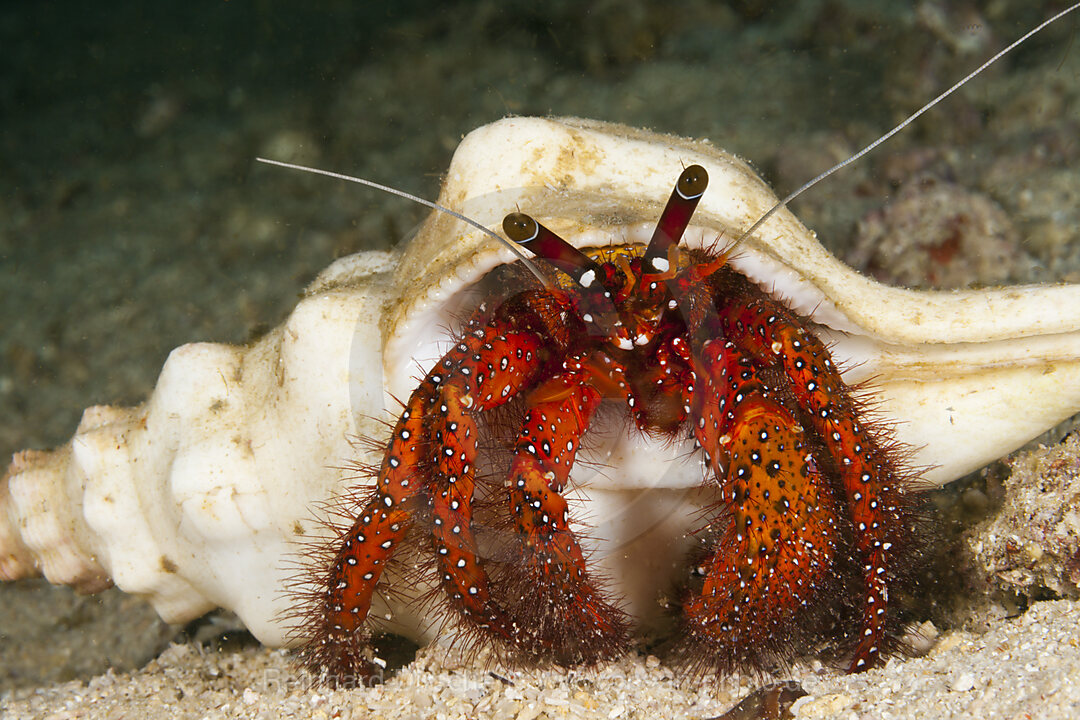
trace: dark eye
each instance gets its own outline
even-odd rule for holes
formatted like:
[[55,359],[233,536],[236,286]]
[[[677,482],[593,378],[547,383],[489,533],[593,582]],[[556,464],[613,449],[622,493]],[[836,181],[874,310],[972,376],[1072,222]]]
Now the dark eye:
[[504,231],[509,238],[514,241],[520,243],[527,243],[538,235],[539,229],[535,220],[523,213],[516,212],[507,215],[504,219],[503,224]]
[[692,165],[684,170],[678,179],[676,187],[683,199],[690,200],[700,197],[704,192],[708,184],[708,173],[701,165]]

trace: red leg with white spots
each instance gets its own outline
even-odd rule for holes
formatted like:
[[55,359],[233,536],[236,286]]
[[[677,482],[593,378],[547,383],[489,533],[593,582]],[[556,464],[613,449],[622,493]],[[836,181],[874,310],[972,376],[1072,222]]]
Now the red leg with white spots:
[[905,498],[906,478],[897,475],[898,464],[885,444],[860,423],[856,405],[823,343],[799,324],[790,313],[773,302],[762,300],[722,310],[722,325],[757,361],[780,367],[791,381],[791,389],[799,406],[805,408],[807,417],[837,466],[854,534],[855,551],[860,561],[863,580],[860,637],[848,670],[856,672],[872,668],[896,627],[895,618],[890,616],[889,591],[906,564],[897,560],[903,547],[913,546],[918,505],[911,497]]
[[690,642],[707,649],[709,664],[729,669],[749,664],[758,666],[785,657],[788,644],[801,635],[807,606],[832,588],[831,575],[839,537],[837,503],[830,486],[809,462],[808,442],[787,410],[757,393],[737,406],[730,424],[723,462],[727,473],[718,479],[728,499],[720,504],[723,509],[709,528],[711,550],[696,564],[695,573],[704,577],[702,588],[683,604]]
[[535,333],[509,333],[495,325],[468,333],[428,376],[438,388],[429,406],[430,425],[427,431],[431,471],[425,481],[424,494],[430,506],[431,536],[441,582],[452,607],[467,625],[509,640],[513,633],[503,610],[493,598],[487,573],[482,566],[472,525],[472,505],[475,482],[478,429],[473,415],[502,405],[533,381],[544,367],[536,355],[543,343]]
[[719,513],[707,529],[706,550],[695,566],[695,574],[704,578],[702,587],[684,602],[688,646],[707,649],[708,663],[728,669],[748,664],[763,666],[786,655],[785,648],[804,633],[805,608],[833,588],[832,571],[841,533],[838,527],[840,509],[832,487],[812,461],[812,442],[790,412],[775,400],[750,363],[731,342],[710,339],[700,348],[696,384],[690,397],[696,421],[692,430],[720,487],[718,503]]
[[364,627],[377,583],[395,547],[405,536],[417,507],[418,470],[422,451],[419,443],[423,432],[425,406],[430,397],[431,385],[425,384],[414,393],[396,425],[373,492],[351,527],[338,541],[339,550],[331,563],[325,594],[319,601],[309,622],[317,627],[308,632],[309,643],[300,651],[306,665],[318,670],[325,670],[338,684],[348,684],[353,676],[368,676],[373,668],[362,655],[369,636]]
[[506,403],[545,368],[536,355],[543,343],[535,332],[516,331],[495,321],[484,329],[471,329],[425,378],[409,400],[387,448],[374,491],[348,531],[340,539],[340,548],[330,567],[327,590],[308,622],[310,642],[302,653],[309,666],[327,670],[339,683],[355,674],[367,675],[372,669],[361,656],[367,637],[364,627],[376,586],[396,547],[402,542],[416,514],[427,509],[440,578],[452,606],[467,623],[505,637],[510,636],[498,608],[491,601],[486,575],[479,563],[471,521],[471,506],[475,477],[477,427],[472,414]]
[[563,664],[595,661],[625,648],[627,621],[623,613],[602,597],[590,581],[580,543],[569,526],[567,502],[560,494],[567,482],[582,437],[603,394],[589,382],[596,380],[611,393],[627,394],[619,368],[599,362],[583,363],[574,357],[564,364],[564,372],[535,390],[530,397],[530,406],[518,439],[509,475],[509,496],[516,531],[513,555],[516,561],[507,568],[503,593],[519,598],[513,618],[523,636],[531,639],[533,655],[549,657]]

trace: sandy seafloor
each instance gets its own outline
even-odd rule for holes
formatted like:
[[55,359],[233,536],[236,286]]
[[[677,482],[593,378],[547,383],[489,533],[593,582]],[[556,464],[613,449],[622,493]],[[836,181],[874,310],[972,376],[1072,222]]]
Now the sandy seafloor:
[[[156,5],[113,3],[95,13],[74,2],[19,4],[0,8],[0,409],[0,453],[59,445],[69,437],[86,405],[136,403],[147,395],[170,348],[191,341],[245,342],[283,320],[306,282],[335,258],[360,249],[392,247],[425,215],[422,209],[355,187],[254,165],[262,154],[348,171],[433,198],[454,147],[468,130],[508,114],[579,115],[703,138],[746,158],[784,192],[865,143],[1062,3],[754,2],[658,4],[601,2],[584,12],[577,3],[400,3],[394,11],[341,1],[300,11],[286,3],[219,2],[169,11]],[[330,692],[297,684],[284,654],[254,646],[221,615],[181,630],[165,626],[141,600],[112,591],[88,599],[25,580],[0,589],[0,715],[17,717],[338,717],[557,718],[710,717],[720,715],[756,686],[754,679],[700,682],[644,654],[593,670],[512,672],[432,648],[376,689]],[[819,186],[792,208],[839,255],[871,272],[907,283],[1080,282],[1080,52],[1076,21],[1067,21],[1008,60],[857,167]],[[847,678],[811,662],[790,672],[810,695],[793,707],[799,717],[1075,717],[1080,714],[1080,604],[1036,589],[1019,605],[969,590],[927,600],[942,634],[924,658],[894,659],[882,670]],[[950,253],[946,269],[932,248],[904,245],[903,232],[941,211],[940,188],[965,201],[996,237],[993,252]],[[1007,468],[1001,464],[973,480],[975,490],[941,499],[946,515]]]

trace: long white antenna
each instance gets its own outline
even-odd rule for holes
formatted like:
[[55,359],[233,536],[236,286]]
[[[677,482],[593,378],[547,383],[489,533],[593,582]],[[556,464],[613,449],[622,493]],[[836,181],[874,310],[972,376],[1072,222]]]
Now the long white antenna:
[[364,185],[418,203],[451,216],[466,223],[509,248],[546,287],[550,287],[551,283],[517,244],[499,235],[478,222],[456,211],[407,192],[369,180],[322,169],[264,158],[256,157],[256,161],[271,165],[330,177]]
[[1046,20],[1000,51],[951,87],[926,104],[891,130],[874,141],[855,154],[828,169],[807,182],[778,202],[749,228],[741,234],[732,247],[739,245],[779,209],[822,180],[859,159],[889,139],[982,72],[988,67],[1045,28],[1080,7],[1079,1]]

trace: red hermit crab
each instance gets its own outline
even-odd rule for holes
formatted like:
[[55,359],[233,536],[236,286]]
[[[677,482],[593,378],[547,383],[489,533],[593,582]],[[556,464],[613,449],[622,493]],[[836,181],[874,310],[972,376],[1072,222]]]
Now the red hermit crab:
[[[171,353],[151,397],[140,406],[88,408],[71,442],[56,450],[19,452],[0,483],[0,580],[38,575],[91,592],[111,584],[147,598],[166,620],[183,623],[217,606],[231,608],[260,641],[273,647],[297,642],[295,614],[304,619],[309,660],[343,674],[362,668],[369,623],[425,643],[437,635],[423,597],[446,598],[434,535],[436,514],[463,510],[461,500],[430,493],[393,511],[413,510],[405,543],[363,543],[383,569],[366,621],[351,609],[338,632],[326,611],[327,592],[341,592],[327,572],[368,495],[368,481],[340,468],[343,457],[382,467],[389,434],[379,419],[392,398],[423,403],[438,363],[475,332],[510,317],[512,331],[552,339],[518,370],[534,376],[503,408],[464,414],[482,430],[472,524],[478,555],[455,551],[451,582],[477,579],[469,559],[488,574],[488,610],[502,612],[506,625],[488,630],[483,617],[459,624],[527,655],[569,662],[617,652],[630,620],[648,635],[685,583],[689,639],[713,665],[769,664],[833,625],[854,664],[896,628],[896,589],[911,542],[895,542],[912,522],[910,499],[898,511],[843,484],[847,442],[870,462],[889,460],[885,435],[867,447],[858,400],[872,391],[874,409],[930,484],[942,484],[984,464],[1073,413],[1080,404],[1080,288],[1073,284],[933,293],[880,286],[837,261],[790,212],[781,209],[726,257],[723,248],[775,205],[776,197],[744,162],[705,143],[582,119],[511,118],[478,129],[463,140],[447,172],[440,202],[489,228],[520,207],[604,266],[592,282],[614,282],[611,304],[599,303],[591,327],[581,314],[587,268],[553,258],[543,289],[503,246],[442,212],[431,215],[415,238],[394,253],[374,251],[339,259],[312,284],[286,322],[249,346],[191,343]],[[591,390],[616,397],[570,435],[582,434],[572,475],[560,492],[571,509],[568,527],[526,511],[515,516],[505,484],[529,409]],[[682,237],[664,222],[674,251],[651,268],[642,263],[675,176],[692,164],[707,168],[710,184]],[[713,614],[749,613],[741,597],[725,600],[724,577],[776,598],[760,630],[743,621],[726,630]],[[537,366],[575,326],[585,381],[558,388],[559,364]],[[726,391],[704,387],[726,364],[753,372],[741,410],[718,405]],[[763,500],[766,489],[779,518],[779,525],[740,538],[738,507]],[[807,471],[803,498],[780,497],[766,478],[773,459],[785,475]],[[654,375],[630,378],[626,395],[603,381],[601,351],[633,376],[643,363]],[[766,466],[751,468],[753,484],[739,484],[737,459],[756,461],[736,433],[766,431],[754,444]],[[652,330],[646,310],[653,288],[631,298],[644,273],[658,276],[655,297],[670,303]],[[562,553],[546,584],[521,588],[548,564],[518,567],[535,552]],[[412,438],[434,437],[440,406],[402,427]],[[707,412],[719,423],[705,473],[697,466],[706,453],[692,449],[696,432],[712,433]],[[879,542],[885,570],[866,574],[858,544]],[[687,326],[685,351],[668,342],[670,377],[648,352],[677,336]],[[617,319],[633,344],[642,328],[652,340],[624,351],[608,332]],[[863,599],[883,579],[889,594],[885,614]],[[349,515],[326,537],[320,503]],[[392,446],[429,463],[433,449],[401,442],[400,429]],[[580,568],[568,528],[587,558],[581,580],[556,573]],[[885,462],[870,482],[880,486],[904,472]],[[883,531],[861,515],[862,501],[889,520]],[[309,569],[289,594],[290,556]],[[835,440],[813,410],[826,410],[840,423]],[[852,394],[837,384],[819,344],[823,342]],[[699,337],[688,328],[727,326],[736,332]],[[380,439],[377,451],[349,442],[356,435]],[[854,420],[818,403],[827,400],[855,410]],[[807,323],[802,335],[781,331],[793,317]],[[787,441],[761,426],[783,418]],[[314,541],[325,553],[298,552],[298,542]],[[815,547],[791,545],[793,527]],[[820,379],[788,373],[826,368]],[[556,310],[559,297],[569,304],[565,322]],[[439,478],[428,466],[415,477]]]
[[[507,236],[533,253],[544,270],[536,280],[520,265],[502,266],[495,284],[503,292],[479,302],[447,351],[407,399],[376,472],[376,481],[340,542],[323,587],[308,610],[306,659],[336,675],[364,671],[365,623],[383,571],[410,539],[418,571],[441,589],[447,612],[476,639],[497,641],[520,655],[563,663],[592,662],[627,646],[628,619],[589,566],[563,492],[594,418],[606,399],[623,406],[639,432],[675,441],[691,438],[705,460],[704,482],[714,496],[698,530],[700,545],[690,566],[697,579],[682,600],[684,643],[704,661],[723,668],[787,658],[825,625],[840,625],[851,639],[849,671],[869,669],[892,640],[898,627],[895,588],[909,567],[919,503],[889,438],[869,422],[823,343],[797,314],[730,267],[721,237],[710,248],[690,249],[679,244],[709,180],[703,166],[685,167],[647,245],[629,244],[579,250],[527,215],[513,212],[502,223]],[[485,444],[505,447],[508,463],[485,474],[480,449]],[[484,521],[474,506],[483,497]]]

